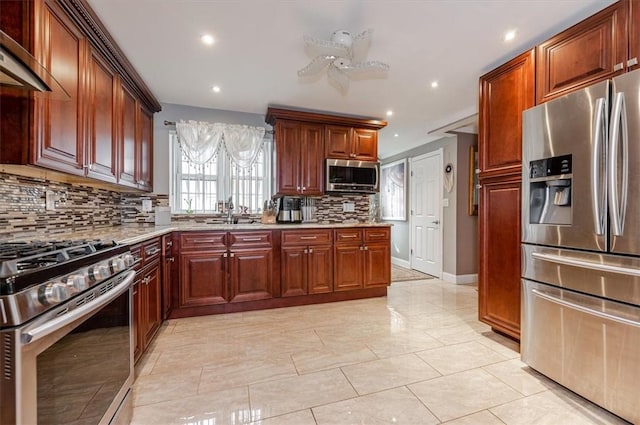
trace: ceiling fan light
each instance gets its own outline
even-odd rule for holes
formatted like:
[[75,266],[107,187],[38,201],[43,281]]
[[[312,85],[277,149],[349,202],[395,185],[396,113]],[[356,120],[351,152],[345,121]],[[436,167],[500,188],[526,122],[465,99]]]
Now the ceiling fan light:
[[333,32],[331,36],[331,40],[333,43],[337,43],[343,45],[348,48],[350,48],[353,42],[353,37],[352,37],[350,32],[345,30],[338,30]]

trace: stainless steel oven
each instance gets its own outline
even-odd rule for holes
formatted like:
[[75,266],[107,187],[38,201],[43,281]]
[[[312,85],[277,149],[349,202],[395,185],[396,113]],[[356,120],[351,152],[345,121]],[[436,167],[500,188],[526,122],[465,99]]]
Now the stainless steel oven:
[[[61,268],[50,270],[55,277],[37,284],[31,284],[20,290],[0,296],[0,312],[2,316],[0,364],[3,373],[0,379],[0,424],[93,424],[128,423],[131,415],[129,394],[133,379],[132,285],[135,273],[132,269],[133,257],[119,248],[102,254],[89,253],[89,259],[62,261],[70,272],[55,275]],[[15,287],[15,279],[9,279]],[[8,292],[6,285],[2,290]]]

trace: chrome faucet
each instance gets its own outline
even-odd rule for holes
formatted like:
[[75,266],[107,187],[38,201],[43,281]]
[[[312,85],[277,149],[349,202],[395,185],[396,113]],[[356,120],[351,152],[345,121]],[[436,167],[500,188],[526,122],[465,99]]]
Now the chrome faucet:
[[232,196],[230,196],[227,203],[227,215],[225,221],[226,224],[234,224],[233,210],[234,206],[232,200]]

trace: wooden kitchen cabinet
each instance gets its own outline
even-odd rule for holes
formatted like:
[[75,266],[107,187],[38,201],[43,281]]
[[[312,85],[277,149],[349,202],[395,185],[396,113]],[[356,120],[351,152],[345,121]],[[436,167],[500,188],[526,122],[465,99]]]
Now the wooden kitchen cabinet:
[[480,178],[498,175],[519,174],[521,169],[522,147],[522,112],[534,105],[535,98],[534,83],[534,49],[522,54],[490,72],[480,78],[479,133],[479,156]]
[[336,291],[357,289],[378,286],[389,285],[391,280],[391,270],[390,229],[385,227],[377,228],[348,228],[335,230],[335,245],[334,249],[335,267],[334,285]]
[[[3,164],[34,165],[82,177],[81,181],[90,184],[95,180],[145,190],[152,190],[152,173],[153,113],[161,110],[160,105],[102,25],[87,2],[78,0],[33,0],[28,7],[18,7],[18,2],[2,6],[1,29],[16,39],[42,63],[61,84],[69,95],[68,99],[36,93],[32,97],[15,100],[2,97],[0,113],[3,124],[0,141],[0,160]],[[122,91],[126,85],[126,96]],[[135,106],[131,109],[131,99]]]
[[[542,103],[575,90],[607,79],[626,71],[628,67],[637,66],[630,61],[639,59],[637,41],[637,22],[630,21],[633,25],[629,25],[629,18],[637,17],[637,13],[630,9],[638,6],[636,1],[622,0],[560,33],[537,46],[536,59],[537,104]],[[627,32],[628,25],[632,32]]]
[[277,193],[281,195],[306,196],[322,196],[324,184],[324,150],[323,129],[322,125],[288,120],[275,120],[275,135],[277,166],[276,182]]
[[332,230],[315,230],[300,230],[282,231],[281,268],[281,296],[285,297],[333,292],[333,248],[332,241],[333,237]]
[[331,125],[325,125],[325,132],[326,157],[336,159],[348,159],[370,161],[377,161],[378,157],[377,146],[378,148],[377,134],[377,130]]
[[520,268],[521,214],[521,180],[519,175],[506,179],[502,178],[481,182],[479,212],[480,219],[479,228],[479,243],[481,255],[479,261],[479,319],[496,330],[519,340],[520,332],[520,282],[521,272]]
[[175,258],[173,255],[173,242],[171,233],[166,235],[162,236],[162,277],[162,316],[163,320],[169,319],[172,303],[172,294],[173,266],[175,263]]

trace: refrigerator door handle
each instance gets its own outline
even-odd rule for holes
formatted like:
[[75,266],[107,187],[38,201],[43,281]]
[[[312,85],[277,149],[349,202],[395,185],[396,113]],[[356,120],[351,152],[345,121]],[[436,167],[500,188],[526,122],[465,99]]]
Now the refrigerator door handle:
[[[609,206],[611,214],[612,235],[619,236],[623,235],[628,192],[628,132],[625,101],[623,92],[619,92],[615,94],[610,127],[610,140],[609,159],[608,164]],[[622,186],[620,190],[618,188],[618,180],[619,164],[618,157],[620,146],[622,150],[622,170],[621,174],[622,180]]]
[[[595,232],[598,235],[603,235],[605,227],[604,220],[607,197],[606,188],[600,170],[601,159],[606,153],[606,144],[605,140],[607,135],[607,131],[605,123],[606,114],[605,105],[606,100],[603,98],[597,98],[595,104],[595,109],[592,140],[593,140],[593,151],[591,165],[591,186],[592,208],[594,220]],[[606,176],[606,160],[604,164]]]
[[584,268],[597,271],[614,273],[640,277],[640,269],[610,265],[575,259],[570,257],[535,252],[530,255],[536,259],[553,263]]
[[626,325],[630,325],[636,327],[640,327],[640,322],[638,322],[604,312],[595,310],[575,303],[564,300],[543,292],[536,289],[532,289],[531,292],[535,295],[553,303],[573,309],[608,320],[614,321]]

